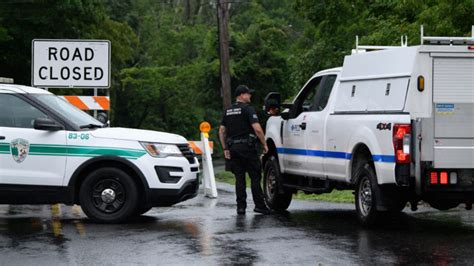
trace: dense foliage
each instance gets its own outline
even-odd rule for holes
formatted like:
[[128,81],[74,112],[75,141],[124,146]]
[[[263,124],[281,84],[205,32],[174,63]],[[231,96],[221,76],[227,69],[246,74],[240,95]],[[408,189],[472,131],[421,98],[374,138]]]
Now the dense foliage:
[[[206,120],[216,127],[219,123],[222,107],[220,83],[216,0],[62,0],[35,0],[23,1],[5,0],[0,3],[0,76],[15,78],[16,83],[30,84],[31,44],[32,39],[106,39],[112,42],[112,125],[134,127],[176,132],[190,138],[197,138],[199,122]],[[344,58],[354,46],[355,35],[361,36],[360,42],[364,44],[399,45],[401,35],[407,35],[410,45],[419,44],[419,27],[423,24],[428,35],[469,36],[474,20],[474,0],[319,0],[233,0],[230,9],[230,45],[232,88],[244,83],[257,90],[253,103],[259,110],[263,97],[270,91],[280,91],[285,99],[294,94],[311,75],[321,69],[340,66]],[[211,136],[217,136],[213,130]]]

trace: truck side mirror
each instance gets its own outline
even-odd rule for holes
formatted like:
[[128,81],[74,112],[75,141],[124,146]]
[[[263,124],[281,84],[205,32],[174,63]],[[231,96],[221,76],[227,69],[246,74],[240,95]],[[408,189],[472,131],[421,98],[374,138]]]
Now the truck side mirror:
[[281,113],[281,118],[284,120],[288,120],[290,117],[290,112],[288,111]]
[[265,97],[264,102],[264,108],[263,108],[266,114],[273,116],[279,115],[280,111],[281,98],[280,93],[276,92],[271,92]]
[[292,118],[292,116],[293,110],[292,110],[294,105],[290,103],[284,103],[282,104],[281,105],[281,109],[282,107],[284,111],[281,114],[282,119],[287,120],[291,118]]
[[64,128],[63,126],[57,123],[53,120],[49,118],[45,117],[35,118],[33,125],[34,129],[41,130],[45,130],[54,131],[63,130]]

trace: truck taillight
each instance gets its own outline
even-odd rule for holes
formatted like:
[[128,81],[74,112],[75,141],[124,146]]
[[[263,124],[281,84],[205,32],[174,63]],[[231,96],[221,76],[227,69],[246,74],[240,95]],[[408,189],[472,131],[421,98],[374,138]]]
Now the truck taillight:
[[411,125],[407,124],[395,124],[393,128],[393,141],[394,149],[395,153],[396,163],[410,163],[411,156],[410,155],[411,133]]
[[448,173],[443,171],[443,172],[440,173],[440,184],[443,185],[447,185],[449,181],[448,178]]
[[432,185],[456,185],[458,181],[458,175],[456,171],[451,170],[451,171],[447,170],[443,170],[441,171],[437,170],[439,171],[433,171],[429,172],[429,184]]
[[438,184],[438,176],[437,172],[431,172],[430,177],[430,184],[434,185]]

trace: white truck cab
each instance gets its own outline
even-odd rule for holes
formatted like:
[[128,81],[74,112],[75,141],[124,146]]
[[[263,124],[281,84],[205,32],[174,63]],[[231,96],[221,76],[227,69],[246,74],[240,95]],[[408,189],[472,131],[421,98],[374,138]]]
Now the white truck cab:
[[[364,224],[373,224],[381,211],[401,211],[409,200],[414,211],[419,200],[427,201],[434,208],[445,210],[465,203],[467,209],[471,209],[474,193],[474,37],[471,38],[445,37],[422,37],[423,45],[411,47],[402,46],[368,52],[357,50],[354,54],[346,56],[342,67],[318,72],[305,84],[292,103],[282,105],[285,110],[278,116],[270,117],[266,127],[266,138],[270,151],[263,159],[264,167],[264,191],[268,205],[274,209],[287,209],[291,201],[292,194],[299,190],[308,193],[327,193],[335,189],[355,189],[356,210],[360,221]],[[271,93],[266,97],[277,101],[280,97],[278,93]]]
[[93,220],[106,223],[121,222],[131,216],[141,214],[156,206],[169,206],[196,196],[199,184],[198,180],[199,164],[185,138],[174,134],[145,130],[122,128],[104,128],[102,123],[58,97],[42,89],[16,85],[0,84],[0,204],[47,204],[51,203],[80,204],[84,212]]

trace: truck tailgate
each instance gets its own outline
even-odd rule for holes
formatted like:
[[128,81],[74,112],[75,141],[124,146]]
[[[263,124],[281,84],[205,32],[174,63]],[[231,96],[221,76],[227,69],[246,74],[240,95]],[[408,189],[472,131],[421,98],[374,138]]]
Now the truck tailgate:
[[454,57],[441,56],[433,58],[433,98],[434,106],[434,164],[435,168],[474,168],[474,57],[470,56],[464,57]]

